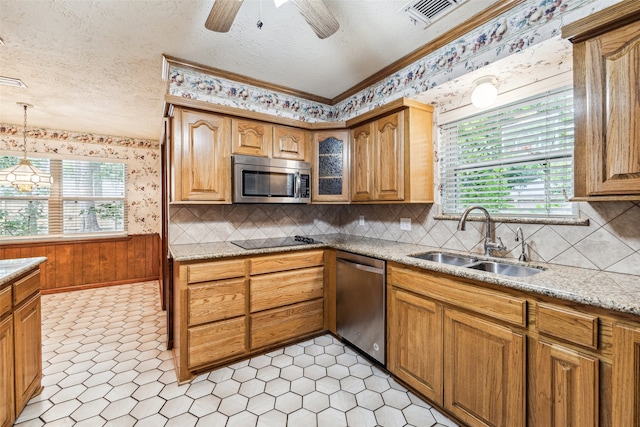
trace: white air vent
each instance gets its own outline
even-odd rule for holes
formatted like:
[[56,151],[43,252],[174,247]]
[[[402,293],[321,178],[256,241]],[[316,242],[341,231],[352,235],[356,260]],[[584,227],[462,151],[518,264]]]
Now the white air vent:
[[467,0],[412,0],[401,9],[409,14],[410,18],[415,22],[420,22],[424,23],[425,27],[442,17],[453,10],[466,1]]

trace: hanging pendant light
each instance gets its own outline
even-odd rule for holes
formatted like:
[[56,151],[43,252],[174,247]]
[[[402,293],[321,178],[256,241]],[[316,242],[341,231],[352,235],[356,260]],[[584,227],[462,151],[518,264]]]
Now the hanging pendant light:
[[24,156],[18,165],[0,170],[0,186],[11,186],[22,192],[30,192],[37,187],[50,187],[53,183],[53,178],[49,173],[45,172],[34,166],[31,163],[27,158],[27,111],[28,107],[33,107],[32,105],[24,103],[16,103],[24,108],[24,127],[23,132],[24,152]]

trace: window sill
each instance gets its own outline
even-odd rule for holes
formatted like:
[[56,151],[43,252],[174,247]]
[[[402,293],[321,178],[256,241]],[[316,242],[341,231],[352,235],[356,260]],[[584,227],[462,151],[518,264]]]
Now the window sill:
[[[525,217],[510,217],[494,215],[490,215],[493,222],[525,224],[561,225],[582,226],[589,226],[589,218],[547,218]],[[441,220],[459,221],[463,215],[451,215],[439,214],[434,216],[434,219]],[[482,216],[469,216],[466,220],[475,221],[486,221],[486,217]]]
[[120,241],[129,240],[131,237],[126,233],[107,233],[96,235],[87,234],[62,236],[64,235],[50,235],[37,237],[33,236],[29,236],[13,238],[0,238],[0,245],[9,244],[56,244],[72,242],[96,242],[101,240],[116,241]]

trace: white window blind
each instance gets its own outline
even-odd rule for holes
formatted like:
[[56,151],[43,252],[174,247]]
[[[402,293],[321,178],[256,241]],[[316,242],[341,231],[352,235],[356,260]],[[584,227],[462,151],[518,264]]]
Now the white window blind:
[[[11,187],[0,187],[0,239],[7,239],[34,236],[103,235],[107,233],[123,233],[127,231],[126,167],[125,163],[38,158],[29,158],[34,165],[52,174],[54,182],[51,188],[36,188],[33,192],[23,193]],[[0,169],[18,163],[18,157],[6,156],[0,158]]]
[[442,141],[440,155],[443,214],[460,214],[469,206],[482,205],[490,212],[505,216],[548,217],[563,217],[576,216],[573,206],[568,200],[573,194],[573,145],[574,135],[573,112],[573,92],[571,86],[545,93],[440,126]]

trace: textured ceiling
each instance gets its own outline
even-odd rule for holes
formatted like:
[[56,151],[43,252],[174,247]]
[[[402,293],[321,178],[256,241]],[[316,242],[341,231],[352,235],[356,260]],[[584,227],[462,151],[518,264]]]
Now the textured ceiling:
[[[398,12],[407,0],[324,0],[340,24],[340,30],[328,39],[319,40],[292,4],[288,2],[276,10],[272,0],[245,0],[229,33],[215,33],[204,29],[204,23],[214,0],[0,0],[0,36],[6,45],[0,45],[0,75],[23,79],[28,89],[0,86],[0,123],[20,124],[22,111],[16,102],[28,102],[36,106],[29,114],[29,126],[141,138],[157,139],[160,131],[165,84],[161,78],[162,53],[172,56],[328,98],[335,97],[371,75],[442,34],[448,29],[492,5],[496,0],[469,0],[452,13],[425,29],[420,25],[413,25],[405,13]],[[265,23],[261,31],[255,26],[259,18]]]

